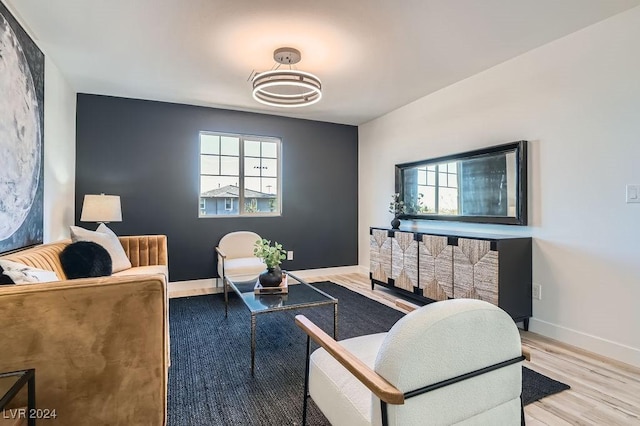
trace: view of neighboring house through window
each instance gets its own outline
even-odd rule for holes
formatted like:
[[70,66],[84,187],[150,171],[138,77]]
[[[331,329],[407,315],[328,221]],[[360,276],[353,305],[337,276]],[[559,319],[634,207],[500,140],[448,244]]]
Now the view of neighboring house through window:
[[207,132],[200,132],[200,180],[199,217],[212,217],[226,215],[281,215],[280,169],[280,159],[281,141],[277,138],[227,134]]

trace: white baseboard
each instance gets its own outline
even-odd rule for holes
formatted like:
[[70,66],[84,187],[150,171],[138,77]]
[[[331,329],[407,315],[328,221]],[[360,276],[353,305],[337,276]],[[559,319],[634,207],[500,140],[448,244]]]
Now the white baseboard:
[[169,282],[168,287],[168,294],[170,298],[193,296],[208,294],[222,293],[222,282],[217,278],[210,278],[206,279],[192,280],[183,281]]
[[640,349],[631,347],[623,344],[605,339],[569,328],[531,317],[530,322],[529,330],[536,333],[591,352],[629,364],[636,367],[640,367]]
[[369,276],[370,271],[370,267],[368,266],[359,265],[357,266],[358,270],[358,274],[359,273]]
[[303,279],[320,276],[327,275],[347,274],[356,273],[360,272],[358,264],[351,266],[334,267],[300,270],[294,270],[288,271],[296,276]]
[[[223,289],[221,278],[209,278],[204,279],[170,282],[168,285],[168,290],[169,298],[173,298],[222,293]],[[361,268],[356,265],[352,266],[336,267],[291,271],[290,272],[300,278],[303,279],[327,275],[342,274],[359,273]]]

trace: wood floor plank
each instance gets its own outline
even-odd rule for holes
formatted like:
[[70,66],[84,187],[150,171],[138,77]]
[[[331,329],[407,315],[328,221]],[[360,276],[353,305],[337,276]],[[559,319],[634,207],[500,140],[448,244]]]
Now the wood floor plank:
[[547,425],[550,426],[570,426],[571,424],[562,418],[547,410],[537,402],[525,407],[525,419],[527,426]]

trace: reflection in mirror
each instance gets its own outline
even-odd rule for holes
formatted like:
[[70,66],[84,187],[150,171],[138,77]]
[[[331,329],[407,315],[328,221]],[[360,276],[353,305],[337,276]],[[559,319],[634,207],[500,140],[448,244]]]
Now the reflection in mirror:
[[455,155],[396,166],[396,188],[407,208],[404,218],[451,220],[525,225],[526,221],[526,141],[513,143]]

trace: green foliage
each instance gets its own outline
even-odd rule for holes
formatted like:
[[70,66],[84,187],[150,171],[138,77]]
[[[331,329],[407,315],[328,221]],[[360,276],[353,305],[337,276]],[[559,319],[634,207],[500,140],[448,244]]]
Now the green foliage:
[[257,200],[254,198],[255,199],[251,199],[249,202],[245,202],[245,212],[250,213],[254,213],[259,212]]
[[403,202],[400,198],[400,193],[396,193],[391,196],[392,200],[389,207],[389,212],[397,216],[405,213],[406,209],[404,201]]
[[254,248],[254,255],[260,258],[262,258],[268,268],[275,268],[281,264],[282,260],[286,259],[286,252],[283,248],[281,244],[274,242],[273,246],[271,245],[271,241],[263,238],[263,239],[256,241]]
[[426,208],[422,206],[422,200],[423,196],[422,192],[417,194],[417,199],[413,199],[408,202],[405,206],[405,213],[410,214],[415,214],[419,213],[424,212]]

